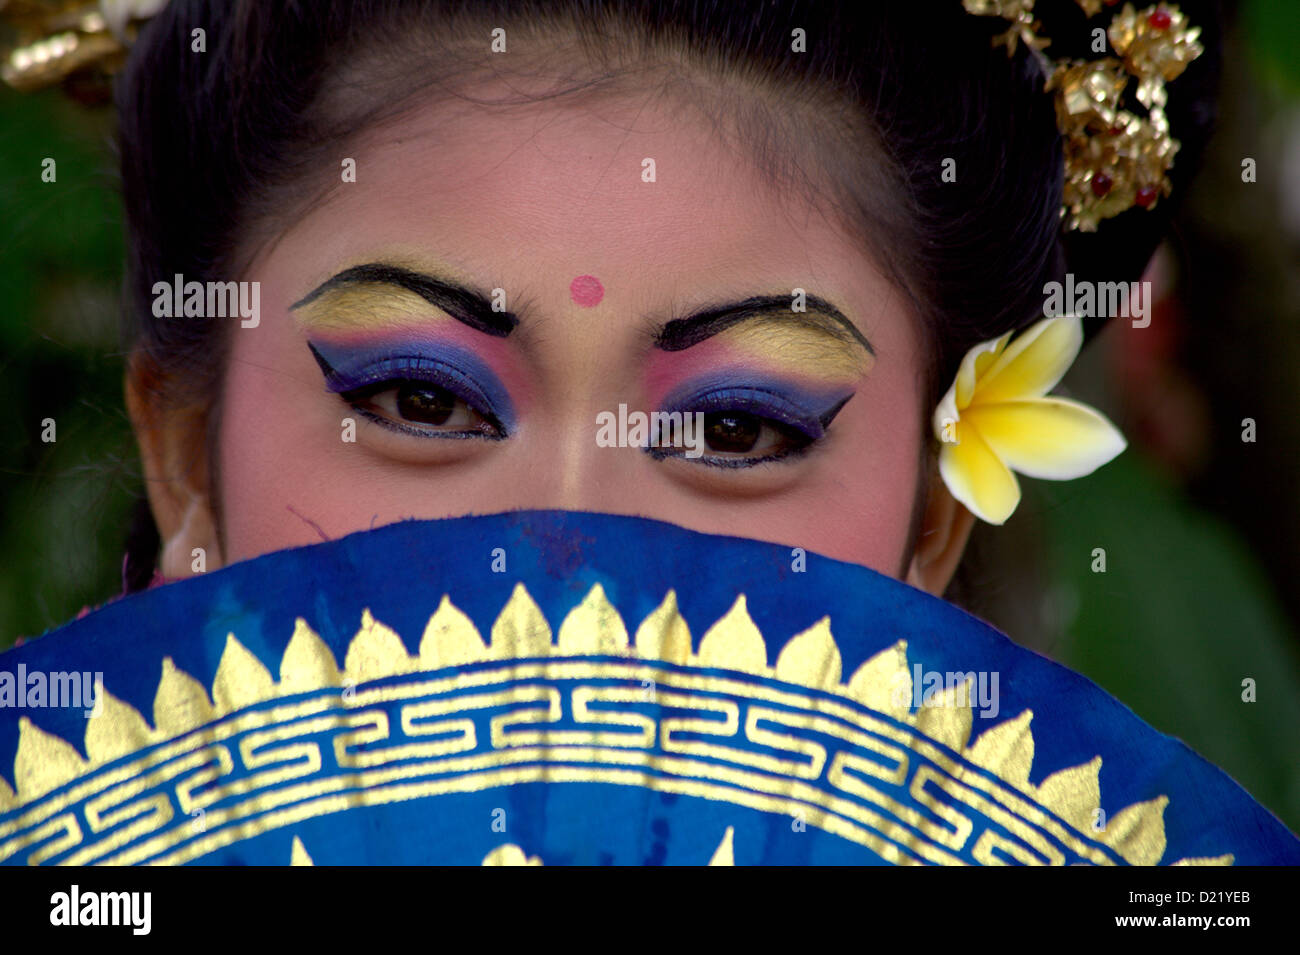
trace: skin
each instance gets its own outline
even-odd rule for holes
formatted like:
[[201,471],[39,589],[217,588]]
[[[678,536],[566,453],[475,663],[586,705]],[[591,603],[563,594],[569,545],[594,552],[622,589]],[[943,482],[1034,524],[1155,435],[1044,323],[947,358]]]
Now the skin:
[[[559,508],[647,516],[701,531],[767,540],[861,564],[941,594],[958,562],[973,520],[937,480],[924,481],[922,441],[928,427],[920,402],[924,345],[918,323],[866,252],[828,214],[753,170],[719,133],[672,101],[576,105],[551,100],[503,113],[480,108],[449,116],[432,104],[350,144],[358,181],[341,185],[254,256],[243,279],[261,282],[261,320],[257,328],[234,327],[220,415],[218,489],[206,486],[207,462],[195,460],[196,415],[146,403],[137,374],[128,375],[128,400],[145,460],[152,506],[164,543],[160,569],[167,578],[190,575],[192,547],[205,548],[208,569],[409,517],[432,518],[527,508]],[[597,415],[619,409],[654,411],[722,368],[732,381],[784,381],[823,402],[851,395],[810,451],[744,469],[597,445]],[[359,342],[452,344],[476,356],[510,398],[512,431],[502,440],[421,438],[387,429],[331,391],[308,340],[354,355]],[[376,282],[336,288],[292,309],[330,276],[368,262],[440,275],[487,294],[500,287],[518,326],[505,338],[473,330],[412,292]],[[665,323],[712,306],[767,295],[789,297],[796,287],[840,310],[872,350],[829,323],[788,312],[737,323],[689,347],[657,348]],[[605,289],[595,305],[576,303],[570,284],[589,274]],[[908,547],[918,489],[929,487],[917,548]],[[368,412],[399,419],[392,392],[369,400]],[[642,158],[654,157],[658,181],[642,182]],[[219,538],[211,498],[219,489],[224,522]],[[342,441],[345,417],[356,421],[355,443]],[[768,429],[759,445],[787,440]],[[466,406],[452,422],[473,420]]]

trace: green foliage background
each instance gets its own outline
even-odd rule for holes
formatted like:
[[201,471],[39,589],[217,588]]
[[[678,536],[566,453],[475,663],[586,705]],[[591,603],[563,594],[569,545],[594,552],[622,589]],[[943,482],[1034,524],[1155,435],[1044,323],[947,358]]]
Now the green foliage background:
[[[0,507],[5,515],[0,537],[0,648],[19,637],[36,635],[120,591],[120,562],[130,500],[137,489],[138,466],[122,399],[123,366],[118,328],[123,252],[121,217],[110,150],[111,116],[79,107],[54,91],[22,96],[0,85],[0,375],[4,412],[0,417]],[[41,182],[42,160],[55,158],[56,182]],[[56,442],[41,442],[42,420],[54,419]]]

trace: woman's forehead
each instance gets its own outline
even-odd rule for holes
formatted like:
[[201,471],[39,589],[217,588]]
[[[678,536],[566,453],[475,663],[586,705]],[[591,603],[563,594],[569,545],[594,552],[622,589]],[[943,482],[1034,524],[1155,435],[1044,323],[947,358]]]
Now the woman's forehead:
[[679,109],[674,99],[642,98],[639,105],[539,103],[506,111],[428,108],[413,110],[343,147],[355,165],[355,181],[337,182],[327,197],[280,237],[270,261],[295,275],[295,299],[349,264],[402,257],[440,264],[485,288],[503,287],[512,303],[522,296],[541,305],[595,308],[571,294],[576,279],[599,281],[606,309],[631,321],[672,301],[686,308],[730,294],[736,297],[798,289],[840,305],[858,326],[890,294],[864,243],[850,237],[827,211],[776,183],[697,111]]

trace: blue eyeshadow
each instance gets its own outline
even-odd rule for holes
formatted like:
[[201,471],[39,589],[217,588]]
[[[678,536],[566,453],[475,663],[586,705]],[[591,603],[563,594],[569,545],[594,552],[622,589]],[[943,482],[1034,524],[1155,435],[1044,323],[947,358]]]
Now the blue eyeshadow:
[[426,340],[394,341],[356,346],[325,342],[318,339],[309,341],[309,348],[325,376],[327,388],[334,393],[344,394],[387,382],[406,380],[424,382],[443,388],[468,404],[476,411],[497,420],[508,434],[513,431],[516,419],[513,405],[504,386],[486,364],[471,351],[454,345]]
[[777,379],[734,373],[701,382],[694,382],[672,393],[663,402],[667,410],[685,412],[744,412],[792,427],[811,439],[819,439],[839,411],[855,393],[850,390],[822,391],[810,389]]

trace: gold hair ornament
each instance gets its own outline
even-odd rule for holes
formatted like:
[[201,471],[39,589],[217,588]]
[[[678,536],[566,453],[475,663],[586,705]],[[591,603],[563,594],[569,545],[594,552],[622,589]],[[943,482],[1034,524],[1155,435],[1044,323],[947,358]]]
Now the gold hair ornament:
[[[1030,49],[1048,77],[1044,90],[1054,93],[1058,125],[1064,138],[1064,199],[1061,212],[1066,230],[1095,232],[1099,222],[1136,206],[1149,209],[1172,191],[1168,174],[1181,143],[1172,137],[1164,109],[1167,97],[1165,84],[1177,78],[1204,50],[1198,41],[1201,29],[1190,27],[1177,5],[1160,3],[1138,11],[1129,2],[1113,17],[1106,34],[1114,55],[1093,60],[1053,59],[1042,52],[1052,42],[1042,35],[1033,11],[1035,0],[963,0],[963,6],[970,14],[1001,17],[1011,22],[1008,30],[994,38],[994,46],[1005,45],[1010,56],[1021,41]],[[1136,79],[1135,97],[1147,111],[1145,118],[1121,107],[1122,96]],[[1090,19],[1115,0],[1074,0]]]
[[0,0],[0,18],[4,32],[0,40],[0,76],[12,87],[21,92],[34,91],[76,76],[103,76],[115,72],[125,60],[128,47],[141,23],[161,10],[168,0]]

